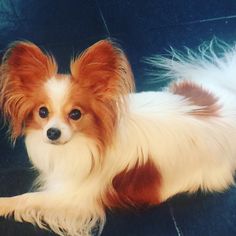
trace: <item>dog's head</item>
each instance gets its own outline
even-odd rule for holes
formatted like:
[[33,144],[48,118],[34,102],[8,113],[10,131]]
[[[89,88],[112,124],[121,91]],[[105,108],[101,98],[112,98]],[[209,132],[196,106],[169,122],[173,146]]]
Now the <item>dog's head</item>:
[[71,61],[70,70],[71,74],[57,74],[57,65],[53,57],[45,53],[35,45],[29,42],[17,42],[11,45],[4,55],[0,71],[1,75],[0,86],[0,104],[3,115],[5,119],[9,124],[11,137],[13,140],[22,135],[27,135],[27,132],[42,131],[42,137],[45,142],[56,144],[63,144],[70,141],[75,133],[79,132],[96,140],[102,147],[111,141],[120,113],[125,106],[125,97],[133,88],[133,76],[128,62],[123,52],[113,43],[107,40],[102,40],[90,47],[78,57]]

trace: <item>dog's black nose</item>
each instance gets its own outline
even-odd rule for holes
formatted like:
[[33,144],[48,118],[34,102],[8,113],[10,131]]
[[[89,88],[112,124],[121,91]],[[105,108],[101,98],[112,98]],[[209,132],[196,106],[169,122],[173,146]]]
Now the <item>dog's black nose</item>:
[[51,140],[53,141],[58,139],[61,135],[61,131],[59,129],[55,128],[49,128],[47,131],[47,137]]

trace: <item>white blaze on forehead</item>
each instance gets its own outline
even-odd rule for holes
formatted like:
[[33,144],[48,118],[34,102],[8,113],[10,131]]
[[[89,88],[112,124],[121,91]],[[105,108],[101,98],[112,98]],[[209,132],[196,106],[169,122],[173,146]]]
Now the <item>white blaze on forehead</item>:
[[71,127],[67,124],[65,122],[62,117],[63,117],[63,109],[62,109],[66,102],[67,101],[70,90],[71,85],[69,76],[63,75],[62,77],[61,74],[59,78],[53,77],[48,80],[45,84],[45,89],[50,100],[50,110],[51,114],[48,123],[44,126],[43,131],[43,136],[45,141],[47,142],[51,142],[52,141],[48,138],[47,133],[48,129],[52,128],[56,128],[60,130],[61,131],[61,135],[59,139],[55,141],[57,141],[57,143],[65,143],[69,141],[71,139],[72,135],[72,131]]
[[54,109],[58,111],[60,108],[65,102],[69,92],[70,88],[70,81],[69,77],[65,75],[63,78],[60,78],[58,79],[55,77],[50,78],[45,84],[45,88],[50,99],[52,103]]

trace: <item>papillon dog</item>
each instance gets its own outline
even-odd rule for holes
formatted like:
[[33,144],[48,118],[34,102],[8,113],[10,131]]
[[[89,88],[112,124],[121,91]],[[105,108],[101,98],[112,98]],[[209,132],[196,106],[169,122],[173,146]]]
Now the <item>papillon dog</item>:
[[158,204],[179,193],[187,192],[191,193],[198,190],[209,191],[223,191],[234,183],[234,174],[236,167],[236,50],[225,47],[224,52],[220,57],[213,49],[213,45],[209,44],[197,53],[188,50],[185,56],[173,50],[171,58],[157,57],[150,59],[152,65],[157,66],[156,75],[171,80],[167,87],[160,91],[134,93],[134,81],[130,65],[124,53],[116,44],[109,40],[102,40],[93,45],[71,61],[69,74],[58,74],[57,65],[53,57],[32,43],[25,41],[16,42],[9,47],[3,57],[0,72],[0,105],[3,117],[9,126],[9,133],[13,143],[18,137],[23,136],[30,161],[39,173],[35,186],[35,191],[12,197],[0,198],[0,216],[11,216],[17,221],[23,221],[35,224],[42,228],[49,228],[59,235],[80,236],[91,236],[95,231],[100,234],[104,225],[107,209],[122,209],[150,207]]

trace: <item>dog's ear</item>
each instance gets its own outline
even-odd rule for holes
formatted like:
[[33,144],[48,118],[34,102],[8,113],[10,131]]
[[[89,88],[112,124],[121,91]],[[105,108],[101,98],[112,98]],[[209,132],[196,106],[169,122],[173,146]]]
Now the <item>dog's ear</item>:
[[38,89],[45,80],[57,73],[57,66],[52,57],[45,54],[35,45],[29,42],[14,42],[7,50],[3,57],[0,69],[0,107],[4,117],[10,124],[11,135],[14,139],[20,135],[26,118],[35,105],[35,96],[37,97],[40,92]]
[[90,111],[92,112],[97,125],[96,129],[93,129],[93,139],[96,139],[100,150],[104,150],[112,141],[113,135],[117,126],[119,117],[121,112],[126,112],[126,95],[132,91],[134,87],[132,71],[125,55],[115,44],[107,40],[103,40],[93,45],[71,63],[71,67],[72,83],[74,83],[76,90],[80,94],[86,94],[86,106],[90,106]]
[[89,89],[92,95],[102,100],[108,98],[112,99],[128,93],[132,91],[134,86],[133,81],[133,76],[127,59],[122,50],[117,47],[114,43],[108,40],[101,40],[95,44],[90,47],[83,53],[77,58],[71,62],[71,70],[72,78],[83,88]]
[[35,84],[52,76],[57,72],[57,68],[54,58],[42,52],[41,49],[31,42],[18,41],[12,44],[11,44],[3,57],[2,64],[2,73],[4,73],[4,76],[7,77],[10,82],[17,82],[22,84],[27,87],[29,85]]

